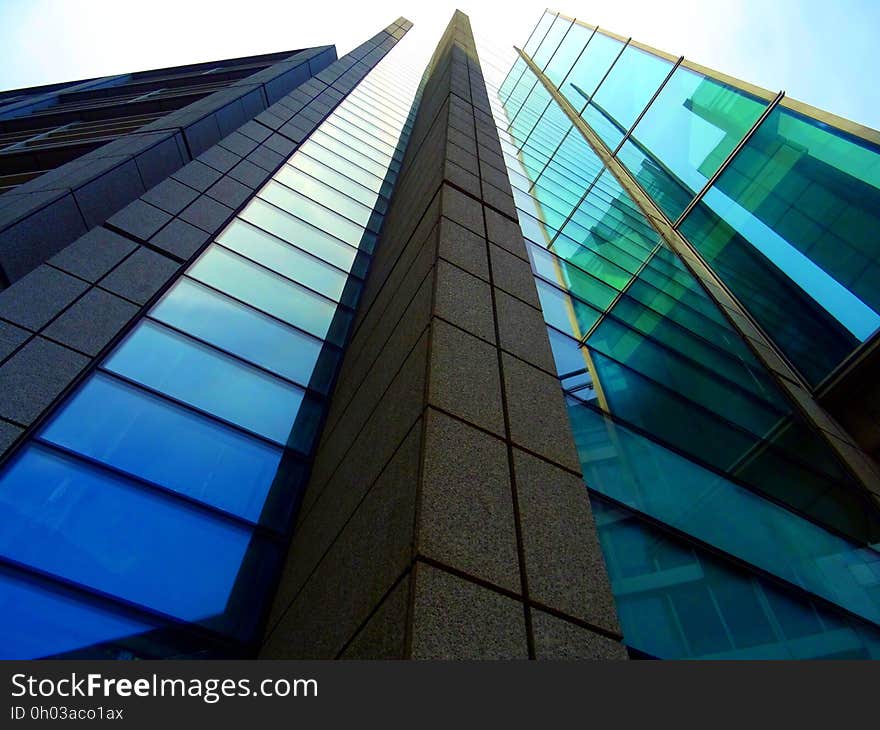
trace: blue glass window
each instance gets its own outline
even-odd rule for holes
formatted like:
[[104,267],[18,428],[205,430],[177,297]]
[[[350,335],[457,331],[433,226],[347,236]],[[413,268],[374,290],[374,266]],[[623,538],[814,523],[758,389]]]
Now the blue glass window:
[[104,362],[105,368],[257,433],[285,445],[304,398],[304,392],[300,389],[175,332],[148,321],[143,321]]
[[109,642],[152,630],[155,626],[142,621],[138,621],[75,598],[65,593],[48,590],[29,581],[0,572],[0,660],[39,658],[61,654],[97,644]]
[[137,487],[128,481],[41,446],[29,445],[17,456],[0,479],[0,552],[8,558],[158,611],[192,622],[209,623],[232,632],[250,632],[255,622],[254,605],[238,604],[239,615],[226,615],[247,552],[251,548],[261,553],[261,559],[250,562],[256,573],[248,576],[250,595],[259,595],[264,572],[274,569],[274,551],[252,541],[251,532],[158,492]]
[[[41,438],[254,522],[259,522],[268,493],[278,478],[282,491],[295,492],[299,486],[296,473],[279,473],[282,457],[281,450],[110,376],[98,372],[64,406],[40,433]],[[290,509],[268,515],[274,528],[284,528]]]
[[350,318],[348,312],[338,312],[338,305],[221,247],[211,246],[188,271],[188,275],[316,336],[340,344]]

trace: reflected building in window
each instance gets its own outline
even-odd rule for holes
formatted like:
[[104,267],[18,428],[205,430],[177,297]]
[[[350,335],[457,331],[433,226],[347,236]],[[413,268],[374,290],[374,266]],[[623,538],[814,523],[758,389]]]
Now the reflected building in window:
[[877,658],[880,654],[880,494],[877,372],[879,133],[556,12],[546,11],[521,49],[483,34],[457,11],[424,68],[410,68],[413,25],[402,17],[340,59],[331,46],[0,94],[1,159],[31,172],[9,172],[0,201],[0,570],[0,653],[3,657],[530,658]]

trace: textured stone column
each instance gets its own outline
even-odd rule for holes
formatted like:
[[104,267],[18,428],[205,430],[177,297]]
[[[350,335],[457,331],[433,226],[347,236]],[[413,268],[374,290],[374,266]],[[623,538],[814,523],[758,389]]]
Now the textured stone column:
[[624,657],[613,602],[516,212],[467,16],[456,12],[429,65],[412,135],[339,378],[262,650],[265,657],[320,658],[537,658]]

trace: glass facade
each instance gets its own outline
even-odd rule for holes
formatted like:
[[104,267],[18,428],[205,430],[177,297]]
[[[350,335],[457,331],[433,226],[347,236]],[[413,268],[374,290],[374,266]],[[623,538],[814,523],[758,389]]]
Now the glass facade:
[[4,659],[81,655],[114,657],[213,656],[247,655],[254,647],[275,588],[320,425],[409,134],[418,81],[391,53],[353,90],[246,205],[8,463],[0,476],[0,618]]
[[[529,256],[619,612],[625,642],[636,655],[666,658],[880,658],[880,521],[875,501],[771,372],[620,181],[632,177],[724,282],[809,384],[818,384],[878,328],[871,275],[880,258],[873,239],[880,151],[871,141],[807,116],[773,95],[556,14],[545,14],[502,84],[490,95]],[[604,146],[609,166],[568,114],[579,116]]]

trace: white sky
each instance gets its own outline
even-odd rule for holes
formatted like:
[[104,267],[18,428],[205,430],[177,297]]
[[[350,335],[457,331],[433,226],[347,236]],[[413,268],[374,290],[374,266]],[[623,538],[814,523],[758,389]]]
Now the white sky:
[[[546,5],[541,3],[504,0],[419,1],[345,0],[306,2],[271,0],[0,0],[0,89],[12,88],[334,43],[340,56],[402,14],[415,23],[419,41],[412,37],[407,53],[426,60],[456,6],[468,14],[480,42],[506,49],[515,43],[522,46]],[[880,0],[560,0],[566,3],[552,8],[771,89],[784,89],[789,95],[876,128],[880,127],[880,83],[875,82],[877,32],[880,28]]]

